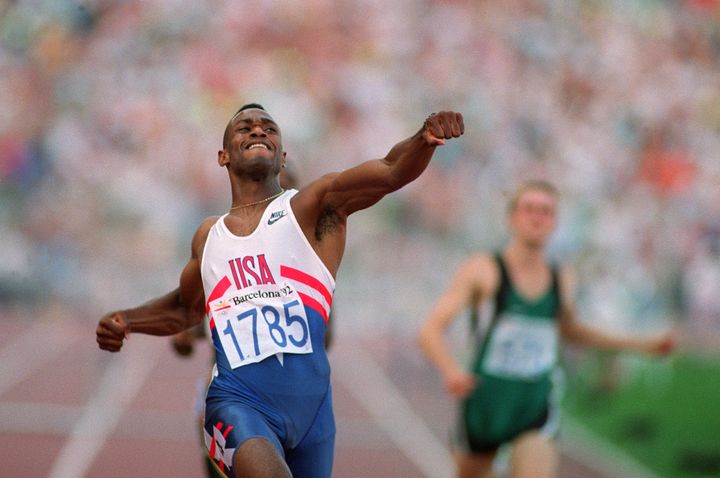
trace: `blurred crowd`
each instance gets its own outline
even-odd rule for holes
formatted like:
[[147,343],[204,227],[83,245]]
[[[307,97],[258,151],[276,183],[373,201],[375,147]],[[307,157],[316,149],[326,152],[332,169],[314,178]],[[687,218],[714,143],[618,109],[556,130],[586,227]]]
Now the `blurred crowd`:
[[462,253],[499,246],[504,238],[505,194],[524,178],[539,177],[553,180],[563,193],[563,207],[552,255],[575,265],[582,281],[579,300],[584,317],[619,329],[645,330],[674,321],[689,331],[720,331],[720,0],[593,0],[562,2],[547,0],[246,0],[239,2],[216,0],[0,0],[0,305],[7,308],[62,302],[91,312],[136,303],[174,287],[192,235],[201,218],[226,211],[231,197],[225,173],[215,162],[225,124],[242,103],[261,102],[281,125],[288,157],[302,181],[384,154],[395,142],[417,131],[428,112],[449,108],[465,114],[466,136],[438,150],[436,159],[422,178],[351,222],[349,258],[341,271],[349,285],[339,282],[341,316],[357,304],[374,304],[368,313],[421,316]]

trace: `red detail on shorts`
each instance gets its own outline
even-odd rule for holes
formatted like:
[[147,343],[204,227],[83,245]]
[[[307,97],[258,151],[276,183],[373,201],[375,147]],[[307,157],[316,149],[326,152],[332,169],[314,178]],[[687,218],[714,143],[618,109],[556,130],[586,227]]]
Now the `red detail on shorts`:
[[[218,459],[215,459],[216,450],[217,446],[217,442],[213,436],[212,444],[210,448],[209,453],[210,457],[216,461],[221,471],[225,471],[225,466],[224,462],[222,458]],[[223,438],[227,439],[227,436],[234,426],[229,425],[226,430],[222,432],[223,422],[218,422],[214,428],[219,431],[221,431]]]
[[[209,454],[210,458],[215,459],[216,446],[216,442],[214,438],[213,437],[211,446],[209,450]],[[215,461],[220,461],[218,460],[217,460]]]

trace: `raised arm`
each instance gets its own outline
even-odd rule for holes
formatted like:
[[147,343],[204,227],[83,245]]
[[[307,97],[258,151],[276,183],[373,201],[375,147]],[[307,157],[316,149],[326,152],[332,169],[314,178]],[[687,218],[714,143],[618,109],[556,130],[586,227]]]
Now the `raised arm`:
[[416,134],[394,145],[384,158],[366,161],[345,171],[326,175],[302,188],[292,201],[292,208],[306,236],[333,274],[337,271],[344,246],[345,228],[347,217],[354,212],[370,207],[387,194],[397,190],[414,180],[426,169],[437,146],[445,145],[445,140],[461,136],[465,132],[461,113],[443,111],[429,116]]
[[100,319],[96,331],[96,339],[101,349],[115,352],[121,349],[124,341],[132,331],[152,335],[173,335],[200,322],[204,315],[204,296],[200,271],[200,255],[214,218],[210,218],[199,227],[192,241],[191,256],[181,274],[179,287],[166,294],[151,300],[137,307],[115,311],[105,315]]
[[577,280],[569,269],[562,269],[560,279],[562,306],[560,320],[560,331],[563,338],[571,342],[587,347],[615,350],[624,350],[652,354],[668,354],[674,349],[675,341],[673,334],[669,332],[650,337],[641,337],[623,336],[609,333],[582,323],[576,317],[575,307],[573,298]]
[[424,121],[423,125],[417,133],[393,146],[386,156],[381,159],[367,161],[342,172],[325,176],[310,187],[316,201],[320,201],[323,207],[331,209],[344,216],[373,205],[387,194],[397,190],[414,180],[426,169],[437,146],[444,145],[446,139],[456,138],[465,133],[462,114],[454,112],[440,112],[431,115]]
[[425,356],[436,366],[442,377],[448,392],[457,398],[463,398],[472,391],[475,386],[476,378],[465,369],[456,359],[445,342],[444,336],[450,324],[457,318],[460,313],[471,305],[475,305],[490,293],[493,283],[497,283],[497,272],[487,256],[476,256],[466,261],[457,272],[450,285],[437,301],[420,330],[418,338],[421,349]]

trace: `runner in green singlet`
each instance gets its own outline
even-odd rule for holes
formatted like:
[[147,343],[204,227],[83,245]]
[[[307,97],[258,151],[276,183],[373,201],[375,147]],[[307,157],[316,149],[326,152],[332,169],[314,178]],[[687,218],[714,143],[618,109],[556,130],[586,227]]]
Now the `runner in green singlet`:
[[[557,455],[553,440],[557,411],[553,404],[553,377],[556,370],[559,342],[563,339],[591,347],[632,350],[645,353],[666,354],[673,350],[674,340],[670,333],[650,338],[617,337],[576,321],[573,302],[574,279],[568,268],[551,265],[544,254],[547,242],[555,228],[558,193],[553,184],[535,180],[522,183],[510,200],[508,215],[511,238],[506,247],[498,255],[476,254],[462,264],[449,287],[439,299],[422,327],[419,339],[422,350],[439,370],[449,393],[459,401],[459,421],[453,446],[460,478],[478,478],[491,476],[492,463],[501,444],[512,444],[509,472],[512,478],[549,478],[556,475]],[[471,368],[467,370],[459,364],[442,338],[449,325],[470,305],[476,310],[479,302],[494,299],[495,311],[484,336],[480,339]]]

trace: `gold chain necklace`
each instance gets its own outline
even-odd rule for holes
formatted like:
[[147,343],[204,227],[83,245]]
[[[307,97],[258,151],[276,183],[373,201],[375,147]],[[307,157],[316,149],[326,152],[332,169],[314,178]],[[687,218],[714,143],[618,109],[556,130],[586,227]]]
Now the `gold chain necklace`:
[[278,197],[285,192],[285,189],[281,189],[281,191],[271,196],[261,200],[246,204],[239,205],[235,206],[229,208],[229,210],[239,209],[248,207],[261,204],[272,200]]

